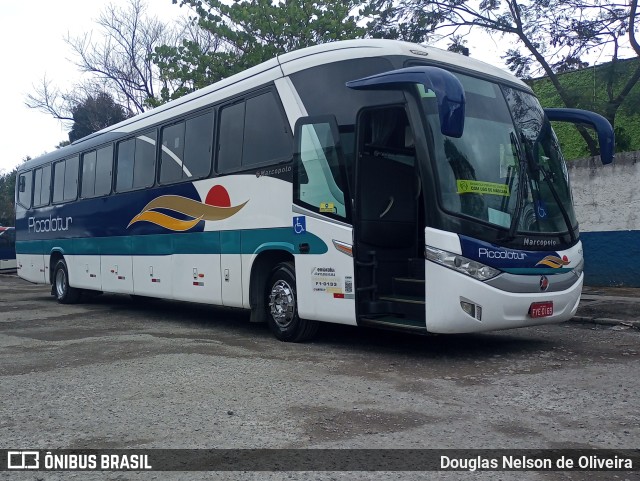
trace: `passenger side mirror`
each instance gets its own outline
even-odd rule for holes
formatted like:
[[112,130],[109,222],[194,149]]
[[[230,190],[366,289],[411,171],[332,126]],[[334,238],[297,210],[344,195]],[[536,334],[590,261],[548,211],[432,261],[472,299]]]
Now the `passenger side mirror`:
[[602,116],[596,113],[579,109],[559,108],[549,108],[543,110],[550,121],[570,122],[575,124],[584,123],[591,125],[596,130],[599,142],[601,159],[602,164],[609,164],[613,161],[615,148],[615,137],[613,129],[608,120]]

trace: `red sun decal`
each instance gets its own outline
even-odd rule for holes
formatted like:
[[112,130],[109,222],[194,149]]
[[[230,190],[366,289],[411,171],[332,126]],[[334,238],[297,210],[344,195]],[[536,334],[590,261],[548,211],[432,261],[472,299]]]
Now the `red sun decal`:
[[229,195],[227,191],[223,186],[219,185],[214,185],[209,191],[204,202],[208,205],[219,207],[230,207],[231,203]]
[[563,261],[568,262],[568,257],[565,255],[562,257]]

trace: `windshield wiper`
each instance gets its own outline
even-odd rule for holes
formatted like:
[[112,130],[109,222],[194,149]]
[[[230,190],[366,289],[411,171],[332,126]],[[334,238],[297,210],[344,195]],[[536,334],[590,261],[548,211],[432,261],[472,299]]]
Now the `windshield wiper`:
[[575,232],[567,211],[551,179],[550,174],[544,166],[539,164],[531,154],[527,156],[532,167],[531,168],[535,171],[541,171],[546,182],[557,204],[570,235],[572,244],[578,239],[576,237]]
[[511,144],[515,152],[519,162],[518,175],[518,188],[516,200],[516,204],[512,218],[508,234],[506,240],[510,240],[515,239],[517,227],[523,206],[524,188],[521,184],[525,180],[526,174],[526,160],[523,156],[516,136],[514,132],[510,132],[510,138]]

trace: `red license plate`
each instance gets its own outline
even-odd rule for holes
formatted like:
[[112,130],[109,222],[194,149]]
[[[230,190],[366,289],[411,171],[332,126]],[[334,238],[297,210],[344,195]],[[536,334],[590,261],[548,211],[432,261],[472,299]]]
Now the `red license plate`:
[[535,302],[530,305],[529,312],[530,317],[535,318],[549,317],[553,315],[553,301],[546,301],[544,302]]

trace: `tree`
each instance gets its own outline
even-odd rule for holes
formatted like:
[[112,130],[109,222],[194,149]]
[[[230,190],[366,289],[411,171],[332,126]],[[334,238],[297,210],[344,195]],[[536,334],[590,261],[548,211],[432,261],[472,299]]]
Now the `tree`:
[[640,45],[637,40],[635,34],[636,22],[638,14],[638,0],[631,0],[630,5],[630,13],[629,36],[630,43],[636,54],[640,58]]
[[16,167],[13,171],[0,175],[0,225],[7,226],[14,225],[15,215],[14,193],[15,189],[15,178],[17,169]]
[[[624,3],[616,4],[608,0],[403,0],[396,2],[389,0],[370,0],[363,12],[371,18],[370,27],[374,36],[393,37],[399,33],[398,24],[406,25],[401,37],[409,40],[423,42],[436,32],[446,32],[458,35],[474,28],[500,34],[516,41],[517,46],[506,51],[504,57],[508,66],[516,75],[527,78],[533,73],[544,73],[550,80],[565,107],[579,107],[583,100],[563,85],[558,73],[566,70],[585,66],[584,56],[593,51],[609,52],[612,60],[610,80],[607,84],[608,101],[601,112],[614,126],[617,110],[640,79],[640,66],[622,82],[616,75],[616,65],[619,58],[621,40],[625,38],[627,31],[633,36],[633,28],[629,29],[632,8]],[[592,156],[597,154],[596,142],[586,130],[581,129],[581,134],[587,143]]]
[[156,47],[174,44],[181,33],[178,26],[167,26],[155,17],[147,14],[147,7],[143,0],[129,0],[129,4],[123,8],[109,4],[101,13],[96,21],[99,37],[88,33],[76,38],[68,36],[65,40],[75,55],[75,66],[88,78],[66,91],[60,90],[45,76],[42,81],[27,98],[27,105],[45,112],[62,121],[72,121],[74,109],[89,98],[103,91],[109,95],[131,115],[145,111],[148,107],[156,105],[161,90],[173,91],[172,85],[160,76],[160,71],[150,58]]
[[127,116],[122,106],[118,105],[109,94],[103,92],[93,96],[88,96],[86,100],[74,107],[72,113],[74,122],[69,134],[69,141],[72,142],[112,125],[125,120]]
[[166,98],[173,98],[202,87],[292,50],[336,40],[364,37],[365,29],[357,25],[357,18],[350,14],[358,3],[354,0],[283,0],[279,2],[268,0],[239,0],[229,4],[220,0],[180,0],[180,6],[189,6],[195,14],[191,21],[216,40],[210,50],[204,50],[202,45],[192,39],[184,39],[179,46],[166,45],[155,50],[154,59],[159,66],[164,79],[169,82],[182,82],[181,86],[173,95],[169,94]]
[[104,90],[110,93],[119,104],[125,106],[133,113],[144,112],[150,99],[154,99],[161,88],[168,88],[167,84],[163,82],[156,67],[152,62],[151,55],[157,46],[174,43],[177,32],[163,23],[156,17],[147,15],[147,5],[141,0],[129,0],[129,4],[124,8],[108,5],[96,21],[103,33],[103,38],[95,42],[90,33],[77,38],[68,37],[66,41],[76,55],[76,65],[81,72],[88,73],[102,83]]
[[[12,171],[8,172],[0,173],[0,225],[5,226],[13,226],[15,221],[15,184],[18,167],[15,167]],[[23,162],[30,160],[30,157],[26,157]]]

